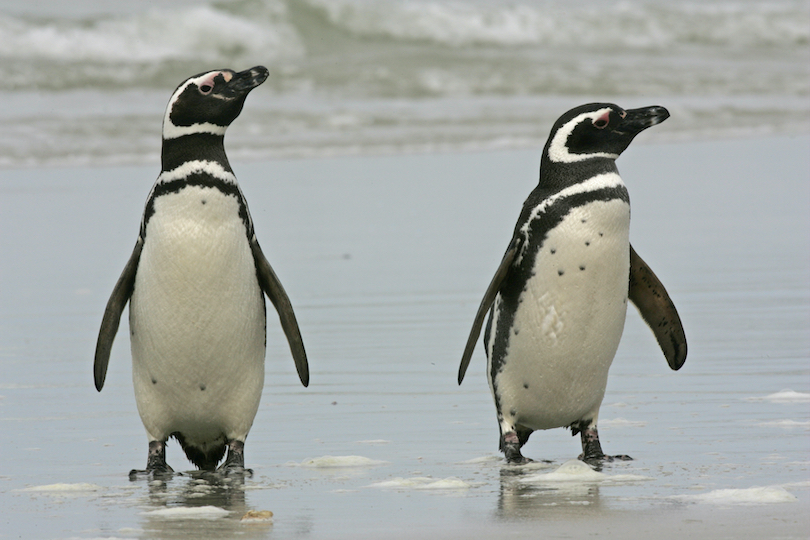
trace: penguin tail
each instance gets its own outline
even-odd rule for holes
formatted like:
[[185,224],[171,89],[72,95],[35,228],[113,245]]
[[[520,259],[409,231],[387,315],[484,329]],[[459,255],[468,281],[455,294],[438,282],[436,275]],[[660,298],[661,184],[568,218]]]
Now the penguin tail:
[[199,446],[188,442],[183,434],[179,432],[175,432],[170,435],[175,438],[179,443],[189,461],[195,465],[198,469],[211,471],[215,470],[218,464],[224,456],[226,451],[226,439],[223,437],[215,441]]

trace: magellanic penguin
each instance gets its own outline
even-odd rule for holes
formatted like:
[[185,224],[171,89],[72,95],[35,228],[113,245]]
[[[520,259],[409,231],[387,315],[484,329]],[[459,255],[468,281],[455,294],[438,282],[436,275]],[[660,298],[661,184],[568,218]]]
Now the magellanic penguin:
[[583,451],[579,458],[588,461],[611,460],[602,451],[597,432],[597,420],[611,365],[623,331],[629,297],[653,331],[671,369],[678,370],[685,362],[687,351],[685,335],[678,313],[661,282],[633,249],[629,241],[630,208],[628,192],[614,162],[638,133],[669,118],[668,110],[658,106],[625,110],[613,104],[596,103],[580,106],[563,114],[554,125],[542,154],[539,183],[525,201],[511,241],[478,309],[461,361],[457,382],[461,384],[487,313],[484,343],[488,360],[487,372],[500,428],[500,448],[509,463],[524,463],[521,449],[533,431],[569,426],[574,434],[580,433]]
[[148,196],[136,245],[106,305],[96,347],[94,369],[95,387],[100,391],[104,385],[111,349],[125,304],[130,303],[129,318],[135,399],[149,442],[146,471],[133,470],[130,475],[172,473],[165,459],[165,444],[172,435],[178,440],[189,460],[201,470],[214,470],[228,449],[227,457],[218,470],[228,473],[244,472],[244,443],[256,415],[263,387],[266,340],[265,293],[276,308],[303,386],[309,383],[308,362],[297,321],[288,296],[259,246],[246,201],[226,156],[223,141],[227,127],[239,116],[248,93],[267,79],[268,69],[258,66],[239,73],[226,69],[197,74],[180,84],[169,101],[163,121],[162,170]]

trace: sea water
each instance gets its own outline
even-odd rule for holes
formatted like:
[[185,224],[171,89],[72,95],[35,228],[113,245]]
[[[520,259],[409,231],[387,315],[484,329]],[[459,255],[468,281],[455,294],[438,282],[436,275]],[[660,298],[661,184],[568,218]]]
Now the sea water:
[[551,123],[566,109],[590,101],[612,101],[626,108],[663,104],[673,113],[667,128],[649,136],[663,139],[802,132],[810,130],[810,8],[804,0],[723,0],[718,2],[646,0],[567,2],[562,0],[518,1],[457,0],[453,2],[422,0],[186,0],[159,5],[145,0],[56,2],[0,1],[0,165],[154,163],[161,149],[156,134],[171,90],[189,75],[217,68],[245,69],[261,63],[270,69],[270,78],[250,96],[246,112],[229,134],[231,157],[291,157],[400,152],[542,147]]
[[626,538],[763,538],[805,538],[810,511],[810,297],[808,136],[632,146],[618,162],[633,201],[632,243],[668,287],[683,320],[690,348],[686,364],[678,373],[670,371],[651,334],[633,308],[612,370],[599,421],[604,450],[636,458],[595,471],[575,461],[580,443],[562,428],[534,434],[523,452],[538,461],[526,467],[506,467],[497,449],[498,429],[486,379],[482,346],[477,349],[462,387],[456,385],[457,366],[476,307],[508,241],[523,198],[536,181],[537,150],[238,162],[234,165],[251,208],[258,237],[293,302],[309,356],[312,378],[309,388],[300,387],[284,337],[270,308],[266,382],[261,406],[246,445],[246,462],[255,474],[241,483],[197,476],[175,442],[169,442],[167,461],[183,475],[166,482],[129,481],[128,469],[144,467],[147,443],[134,403],[125,319],[114,347],[106,387],[98,394],[92,384],[92,353],[105,301],[133,246],[153,167],[35,168],[4,171],[0,189],[0,428],[0,504],[4,534],[29,538],[380,538],[484,538],[496,534],[565,537],[576,532]]

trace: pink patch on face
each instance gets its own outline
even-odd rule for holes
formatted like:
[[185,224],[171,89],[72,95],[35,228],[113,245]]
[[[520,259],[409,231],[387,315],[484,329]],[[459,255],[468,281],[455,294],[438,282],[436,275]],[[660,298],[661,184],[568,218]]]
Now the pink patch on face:
[[198,88],[202,91],[207,88],[209,92],[213,88],[215,84],[215,80],[216,76],[222,74],[219,72],[212,72],[197,82]]
[[600,116],[593,120],[593,125],[599,129],[605,128],[609,124],[610,118],[610,111],[607,111]]

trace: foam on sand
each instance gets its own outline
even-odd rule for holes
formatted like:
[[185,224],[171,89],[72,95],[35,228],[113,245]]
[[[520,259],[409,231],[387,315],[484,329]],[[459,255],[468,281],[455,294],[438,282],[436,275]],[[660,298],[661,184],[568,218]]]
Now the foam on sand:
[[810,421],[797,421],[789,419],[780,420],[761,422],[756,425],[762,427],[776,427],[786,429],[792,429],[797,428],[806,429],[810,429]]
[[99,485],[88,483],[56,483],[53,484],[33,486],[15,491],[27,492],[36,495],[44,495],[52,497],[89,497],[94,496],[99,492],[105,489]]
[[624,474],[622,475],[609,475],[595,470],[587,464],[579,460],[574,459],[564,463],[554,471],[547,473],[540,473],[522,477],[518,481],[522,483],[536,484],[581,483],[589,484],[594,483],[620,483],[653,480],[652,478],[644,476]]
[[386,461],[374,460],[366,457],[354,455],[342,456],[335,456],[327,455],[319,457],[305,459],[301,463],[293,462],[288,462],[287,465],[315,469],[348,468],[371,467],[384,465],[390,463]]
[[79,492],[93,492],[101,490],[103,488],[95,484],[85,483],[57,483],[46,485],[34,486],[22,489],[19,491],[34,492],[68,492],[72,493]]
[[765,486],[740,489],[720,489],[701,494],[676,496],[675,498],[682,501],[720,505],[753,505],[768,504],[791,503],[798,500],[794,495],[789,492],[782,486]]
[[183,506],[179,507],[172,507],[142,512],[141,515],[165,519],[202,519],[213,520],[223,518],[229,515],[230,511],[214,506],[186,507]]
[[390,480],[374,483],[365,487],[407,490],[466,490],[473,486],[468,483],[456,477],[450,477],[441,479],[437,479],[430,477],[413,477],[409,478],[397,477]]
[[774,403],[810,403],[810,393],[797,392],[790,389],[784,389],[780,391],[766,396],[745,398],[748,401],[766,401]]

